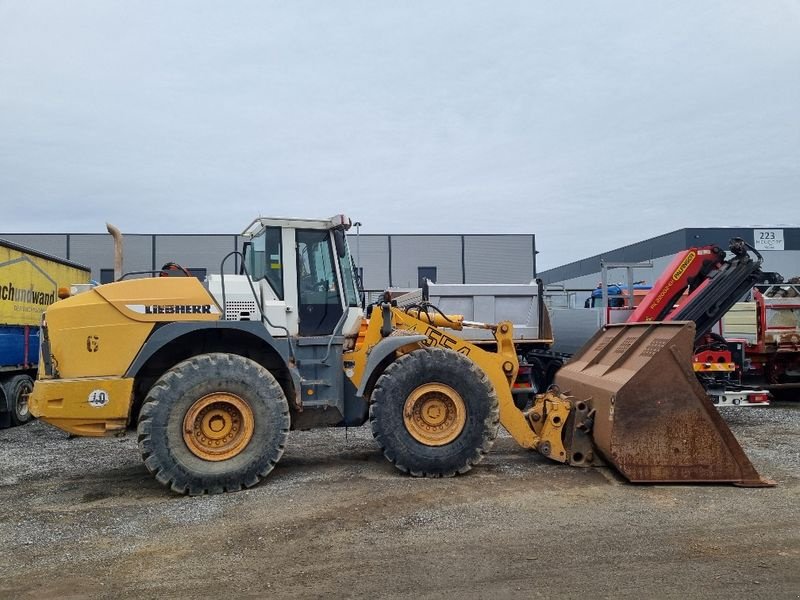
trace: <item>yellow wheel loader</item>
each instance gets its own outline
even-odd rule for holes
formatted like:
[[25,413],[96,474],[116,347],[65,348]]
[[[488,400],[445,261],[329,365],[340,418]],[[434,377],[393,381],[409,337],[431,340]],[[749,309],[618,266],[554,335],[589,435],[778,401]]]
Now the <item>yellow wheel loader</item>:
[[[501,424],[523,448],[534,449],[553,460],[577,466],[610,464],[632,482],[725,482],[756,487],[770,484],[759,476],[695,378],[692,368],[693,323],[656,323],[610,326],[602,330],[556,375],[555,385],[520,409],[511,393],[520,366],[511,323],[472,323],[423,303],[400,310],[387,293],[364,318],[345,235],[350,220],[340,216],[327,220],[257,219],[247,228],[244,252],[225,256],[219,274],[208,277],[208,288],[179,268],[157,273],[168,277],[123,278],[55,303],[43,316],[40,370],[29,405],[34,416],[73,434],[89,436],[113,435],[135,426],[144,463],[157,480],[178,493],[199,494],[232,491],[255,485],[271,471],[283,453],[290,429],[369,424],[386,458],[402,471],[415,476],[440,477],[467,472],[489,451]],[[454,334],[470,326],[491,331],[490,338],[475,344]],[[239,275],[223,275],[227,259],[243,259]]]

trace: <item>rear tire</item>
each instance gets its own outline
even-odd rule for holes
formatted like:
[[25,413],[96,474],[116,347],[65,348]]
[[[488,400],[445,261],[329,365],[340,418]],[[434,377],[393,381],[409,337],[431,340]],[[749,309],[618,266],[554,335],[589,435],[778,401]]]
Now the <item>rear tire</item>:
[[448,477],[467,472],[485,456],[492,446],[498,430],[499,412],[497,397],[489,380],[476,364],[463,355],[450,350],[425,348],[402,356],[392,363],[378,379],[372,395],[370,418],[373,435],[381,447],[386,458],[400,470],[414,476],[437,477]]
[[28,422],[33,418],[29,410],[28,403],[28,399],[33,389],[34,382],[33,378],[28,375],[20,374],[11,377],[4,385],[5,389],[5,393],[10,411],[11,425],[22,425]]
[[195,495],[235,491],[255,485],[269,473],[283,454],[290,425],[288,404],[282,389],[270,372],[254,361],[237,355],[221,353],[212,353],[193,357],[180,363],[165,373],[151,388],[141,410],[138,423],[138,443],[146,467],[158,481],[177,493]]

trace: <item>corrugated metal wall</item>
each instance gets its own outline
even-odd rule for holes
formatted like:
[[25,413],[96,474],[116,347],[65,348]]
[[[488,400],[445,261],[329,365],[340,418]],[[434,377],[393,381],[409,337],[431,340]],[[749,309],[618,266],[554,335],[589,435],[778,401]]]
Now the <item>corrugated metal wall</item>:
[[[364,234],[357,237],[351,229],[349,239],[354,258],[359,248],[366,289],[380,290],[393,285],[397,287],[416,286],[419,267],[436,267],[438,283],[527,283],[534,276],[535,240],[533,235],[390,235]],[[600,259],[623,262],[654,261],[654,270],[636,276],[651,281],[665,268],[674,253],[689,246],[716,243],[726,248],[729,237],[739,236],[753,243],[753,228],[705,228],[679,230],[540,273],[546,283],[562,283],[572,289],[592,289],[600,279]],[[203,235],[125,234],[125,267],[126,271],[154,269],[171,260],[190,268],[204,268],[210,273],[218,272],[221,258],[235,248],[241,249],[244,238],[231,234]],[[0,233],[0,237],[24,246],[84,264],[92,268],[92,277],[99,280],[100,270],[113,268],[112,241],[107,234],[80,234]],[[800,275],[800,228],[784,228],[785,251],[764,251],[764,269],[778,272],[787,277]],[[238,260],[230,259],[226,272],[238,270]],[[626,279],[624,271],[617,271],[611,277],[613,281]]]
[[349,237],[348,243],[355,259],[358,263],[360,254],[360,265],[363,271],[364,283],[364,288],[372,290],[383,290],[389,287],[389,236],[371,235],[360,235],[356,240],[354,235]]
[[444,236],[430,235],[392,235],[391,240],[391,284],[396,287],[416,287],[418,282],[418,267],[437,267],[437,283],[461,283],[463,279],[462,266],[462,243],[461,236],[451,235]]
[[[114,256],[113,241],[110,235],[98,234],[70,234],[69,239],[69,259],[86,265],[92,268],[92,278],[100,282],[100,269],[113,269],[114,263]],[[123,268],[125,272],[152,270],[152,235],[123,235],[124,259]]]
[[[437,283],[527,283],[534,276],[534,235],[354,235],[351,230],[349,238],[352,253],[363,269],[365,289],[382,290],[388,287],[413,287],[417,285],[419,267],[437,267]],[[124,234],[125,271],[139,271],[154,270],[170,260],[191,269],[205,269],[209,273],[218,273],[223,256],[236,249],[240,250],[245,238],[232,234],[184,235],[154,234]],[[84,264],[92,269],[92,277],[99,281],[101,269],[113,269],[113,242],[108,234],[0,234],[0,238]],[[238,272],[239,259],[231,258],[226,264],[226,273]]]
[[11,242],[62,258],[67,258],[67,236],[63,234],[0,234],[0,238],[6,239]]
[[[233,235],[156,235],[155,240],[155,264],[157,269],[167,262],[175,262],[187,268],[198,269],[206,269],[208,273],[219,273],[222,259],[229,253],[237,249],[237,236]],[[226,266],[226,272],[231,272],[231,268],[236,264],[235,257],[230,257]]]
[[491,235],[472,235],[464,237],[464,251],[465,283],[528,283],[534,276],[534,241],[533,236]]

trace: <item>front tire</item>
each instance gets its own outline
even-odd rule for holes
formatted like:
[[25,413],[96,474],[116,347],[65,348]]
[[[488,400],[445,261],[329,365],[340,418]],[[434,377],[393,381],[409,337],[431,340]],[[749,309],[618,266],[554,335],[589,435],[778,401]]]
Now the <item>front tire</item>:
[[499,423],[499,411],[497,397],[489,380],[476,364],[463,355],[453,351],[436,348],[423,348],[402,356],[392,363],[378,379],[372,395],[370,418],[373,435],[381,447],[386,458],[400,470],[414,476],[447,477],[466,472],[481,461],[494,443]]
[[270,372],[252,360],[234,354],[212,353],[189,358],[166,372],[152,387],[141,409],[138,424],[139,447],[146,467],[160,483],[181,494],[199,495],[235,491],[255,485],[269,473],[283,454],[290,425],[288,403],[282,389]]

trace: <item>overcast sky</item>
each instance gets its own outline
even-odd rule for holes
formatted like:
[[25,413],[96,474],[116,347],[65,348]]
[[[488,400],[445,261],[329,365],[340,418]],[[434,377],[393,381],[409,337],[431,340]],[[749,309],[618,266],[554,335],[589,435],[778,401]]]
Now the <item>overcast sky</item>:
[[97,232],[110,220],[126,232],[239,232],[254,216],[327,216],[342,212],[363,223],[362,233],[536,233],[540,270],[685,226],[800,223],[800,3],[796,0],[633,2],[458,1],[266,2],[0,0],[0,232]]

